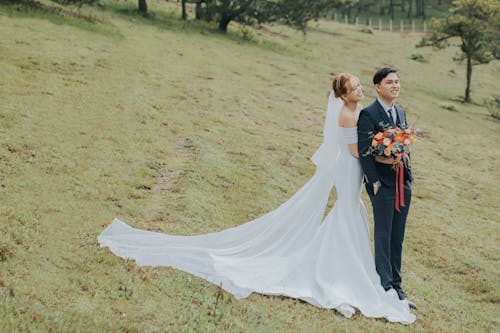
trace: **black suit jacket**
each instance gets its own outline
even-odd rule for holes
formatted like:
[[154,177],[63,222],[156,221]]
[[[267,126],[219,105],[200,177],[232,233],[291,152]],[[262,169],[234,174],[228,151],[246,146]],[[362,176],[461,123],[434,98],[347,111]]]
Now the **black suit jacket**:
[[[380,181],[383,186],[391,187],[395,187],[396,181],[395,172],[391,165],[376,162],[373,154],[366,154],[371,144],[373,135],[384,130],[383,124],[391,124],[392,122],[381,104],[376,99],[375,102],[363,109],[360,113],[357,125],[358,137],[358,148],[360,161],[365,177],[366,182],[370,184]],[[397,113],[397,120],[396,125],[399,127],[407,127],[405,111],[400,107],[395,105]],[[405,181],[413,182],[413,178],[411,172],[411,168],[405,162],[404,166],[405,176]]]

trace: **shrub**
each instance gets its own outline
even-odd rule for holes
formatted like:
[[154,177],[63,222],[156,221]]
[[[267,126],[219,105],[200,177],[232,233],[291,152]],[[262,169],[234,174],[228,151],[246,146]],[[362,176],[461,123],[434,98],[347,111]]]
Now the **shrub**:
[[412,54],[411,56],[410,54],[410,59],[421,63],[425,63],[427,62],[423,55],[421,54]]
[[242,26],[240,29],[240,35],[242,39],[246,41],[250,41],[254,40],[254,35],[251,30],[247,27],[246,26]]
[[490,116],[497,120],[500,120],[500,96],[494,96],[489,99],[485,100],[484,104],[488,110]]
[[362,27],[360,30],[360,32],[371,34],[373,34],[372,28],[371,30],[369,27]]
[[439,105],[442,109],[448,110],[451,111],[456,112],[458,111],[454,104],[448,103],[443,103]]
[[0,243],[0,262],[5,261],[12,257],[14,253],[13,248],[10,244],[4,243]]

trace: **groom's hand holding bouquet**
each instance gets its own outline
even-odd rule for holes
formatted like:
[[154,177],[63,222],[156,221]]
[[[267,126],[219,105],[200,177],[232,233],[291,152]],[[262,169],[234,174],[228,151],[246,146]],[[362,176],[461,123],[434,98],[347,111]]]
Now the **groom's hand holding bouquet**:
[[396,198],[395,207],[398,212],[400,206],[405,206],[404,199],[403,182],[404,184],[403,167],[403,162],[410,167],[410,161],[409,154],[411,145],[415,142],[416,131],[412,128],[407,128],[391,127],[387,124],[378,124],[385,130],[374,134],[372,132],[372,140],[371,145],[365,155],[375,155],[375,160],[380,163],[393,164],[393,167],[396,173]]

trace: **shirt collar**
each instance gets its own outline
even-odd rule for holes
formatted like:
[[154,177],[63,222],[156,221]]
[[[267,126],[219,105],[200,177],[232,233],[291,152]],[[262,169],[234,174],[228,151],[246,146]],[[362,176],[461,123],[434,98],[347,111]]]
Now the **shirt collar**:
[[384,109],[385,112],[388,112],[388,110],[394,107],[394,103],[392,106],[388,106],[383,102],[382,101],[378,96],[377,98],[378,102],[381,104]]

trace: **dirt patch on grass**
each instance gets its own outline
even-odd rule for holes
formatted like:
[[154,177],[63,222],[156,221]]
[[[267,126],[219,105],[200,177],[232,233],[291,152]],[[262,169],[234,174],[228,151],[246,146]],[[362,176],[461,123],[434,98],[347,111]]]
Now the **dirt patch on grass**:
[[184,174],[184,170],[164,170],[160,172],[158,177],[157,182],[148,192],[152,194],[158,193],[158,192],[167,190],[171,191],[176,192],[178,191],[177,184],[179,177]]

